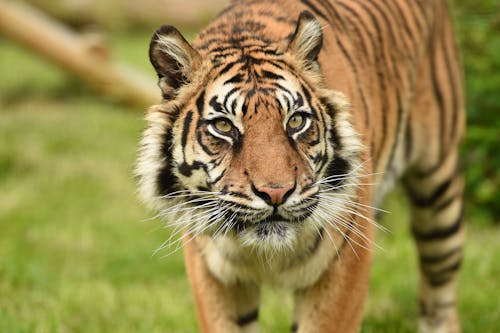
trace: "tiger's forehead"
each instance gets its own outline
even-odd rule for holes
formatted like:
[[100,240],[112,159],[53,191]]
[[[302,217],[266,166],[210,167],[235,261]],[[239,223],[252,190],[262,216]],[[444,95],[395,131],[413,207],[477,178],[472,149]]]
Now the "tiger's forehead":
[[300,93],[301,85],[297,77],[280,57],[274,56],[257,52],[252,54],[242,54],[230,57],[215,67],[213,75],[215,79],[208,84],[205,93],[205,117],[212,118],[224,116],[233,120],[237,118],[253,117],[260,112],[268,116],[277,116],[282,117],[304,103]]

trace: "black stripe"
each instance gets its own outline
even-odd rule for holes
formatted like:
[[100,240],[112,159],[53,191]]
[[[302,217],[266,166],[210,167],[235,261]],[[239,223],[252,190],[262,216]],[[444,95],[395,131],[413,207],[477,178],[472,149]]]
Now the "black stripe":
[[[441,98],[439,112],[439,126],[440,134],[439,132],[440,150],[440,161],[444,160],[447,150],[446,135],[447,121],[446,117],[449,110],[449,101],[446,92],[442,89],[447,85],[444,81],[444,77],[446,74],[446,69],[443,69],[443,75],[441,77],[441,81],[437,73],[433,73],[433,76],[435,76],[436,83],[438,86],[440,97]],[[442,69],[437,63],[439,59],[446,63],[444,51],[444,43],[443,38],[439,38],[438,36],[439,40],[437,39],[433,40],[439,44],[435,45],[436,49],[434,49],[435,54],[432,55],[436,63],[433,65],[437,68]],[[440,22],[441,18],[438,20],[440,24],[436,24],[437,26],[434,31],[434,34],[438,33],[442,33],[444,25]],[[441,53],[438,58],[438,48],[441,49]],[[446,68],[448,68],[445,63]]]
[[425,272],[427,276],[427,278],[429,282],[433,287],[437,287],[442,285],[448,282],[453,277],[455,272],[461,267],[462,259],[461,261],[461,258],[454,263],[437,271],[434,272],[430,271]]
[[189,164],[185,162],[181,163],[177,168],[180,173],[186,177],[190,177],[192,175],[192,171],[194,170],[198,170],[202,169],[206,171],[206,166],[202,163],[198,161],[193,161],[193,163]]
[[198,97],[196,101],[196,104],[198,112],[200,116],[203,114],[204,105],[205,95],[205,91],[203,90]]
[[[407,18],[404,14],[399,1],[388,1],[388,3],[392,3],[396,9],[396,10],[399,13],[395,16],[399,18],[399,24],[401,24],[406,32],[406,34],[411,41],[410,45],[413,45],[414,49],[418,44],[417,40],[413,34],[408,23],[410,18]],[[410,17],[414,19],[416,18],[412,17]],[[415,49],[414,50],[411,51],[415,51]]]
[[461,64],[460,60],[458,59],[459,53],[457,42],[452,24],[448,23],[449,35],[449,39],[452,45],[451,49],[453,52],[454,58],[453,56],[455,70],[452,71],[455,77],[454,86],[456,102],[456,108],[458,109],[453,110],[454,114],[452,121],[452,137],[455,139],[458,125],[458,118],[459,112],[464,112],[463,107],[463,98],[460,93],[463,89],[462,84],[462,71],[460,70]]
[[435,165],[431,167],[426,170],[416,170],[415,172],[415,176],[419,178],[426,178],[431,176],[440,170],[443,161],[439,160]]
[[329,102],[326,98],[321,99],[321,101],[325,106],[327,110],[327,113],[330,117],[333,123],[329,125],[331,126],[327,126],[326,121],[324,125],[325,135],[325,139],[328,131],[330,134],[330,141],[334,149],[338,149],[339,150],[343,148],[342,146],[342,142],[340,142],[340,137],[337,131],[336,127],[335,118],[337,111],[334,105]]
[[375,153],[375,163],[379,163],[381,153],[383,149],[387,134],[387,101],[383,94],[387,94],[387,87],[386,78],[384,74],[388,72],[387,61],[386,63],[383,50],[384,40],[379,22],[375,16],[365,3],[357,1],[358,4],[362,7],[364,11],[370,18],[376,31],[377,42],[375,48],[377,52],[377,57],[376,61],[377,65],[377,75],[380,88],[381,103],[381,107],[380,109],[382,117],[381,132],[381,139]]
[[413,130],[411,126],[412,123],[411,118],[411,112],[408,116],[406,125],[405,138],[405,153],[404,151],[405,157],[405,161],[408,163],[412,162],[410,160],[412,156],[413,150],[413,136],[412,132]]
[[[276,82],[274,82],[273,81],[272,86],[278,89],[283,91],[288,97],[287,99],[293,100],[294,98],[294,97],[291,91],[285,87],[280,84]],[[290,105],[289,106],[290,108]]]
[[186,114],[186,116],[184,120],[182,135],[181,140],[181,144],[183,149],[183,153],[185,153],[185,150],[184,152],[187,143],[187,139],[189,132],[189,128],[191,124],[192,120],[193,113],[194,112],[190,111]]
[[271,10],[262,9],[257,12],[258,17],[268,17],[278,22],[284,22],[289,24],[290,25],[296,25],[297,23],[296,21],[285,16],[276,16],[282,14]]
[[[311,106],[312,108],[312,99],[311,94],[306,86],[302,83],[301,84],[301,88],[307,102],[310,108]],[[299,92],[296,93],[299,95]]]
[[173,168],[172,163],[173,159],[172,154],[172,141],[173,133],[170,127],[163,136],[162,141],[162,150],[161,152],[165,158],[164,164],[160,170],[157,179],[158,195],[165,195],[172,192],[176,189],[178,182],[178,178],[173,174],[172,169]]
[[308,251],[310,254],[311,255],[315,253],[318,249],[322,240],[323,240],[323,236],[325,231],[322,227],[319,231],[317,236],[313,244],[308,250]]
[[[372,22],[376,32],[377,41],[372,41],[373,48],[376,53],[375,59],[377,72],[376,71],[380,89],[380,94],[385,94],[387,91],[387,85],[384,74],[389,72],[386,61],[384,61],[384,56],[382,48],[384,45],[384,41],[382,37],[382,32],[378,21],[369,8],[367,8],[365,2],[356,2],[361,6],[365,13],[370,17],[370,21]],[[380,143],[373,152],[375,163],[379,162],[386,136],[387,126],[387,109],[387,102],[383,95],[381,95],[381,106],[380,110],[382,110],[381,138]],[[345,9],[350,6],[344,5]]]
[[[361,4],[362,7],[366,10],[370,12],[370,15],[373,15],[374,18],[377,17],[377,21],[380,26],[381,27],[385,27],[386,32],[389,31],[389,34],[391,39],[395,46],[397,42],[398,42],[396,37],[394,36],[394,32],[391,28],[392,24],[389,21],[388,16],[387,14],[388,10],[380,7],[378,2],[371,0],[366,2],[365,1],[362,5],[358,0],[357,2]],[[365,3],[371,5],[373,10],[368,9],[365,5]],[[385,25],[380,23],[382,20],[385,24]],[[378,12],[378,17],[375,12]]]
[[[350,16],[348,16],[344,15],[343,17],[347,21],[348,25],[351,30],[356,36],[358,40],[360,43],[360,50],[362,50],[364,54],[368,54],[367,51],[369,48],[365,42],[365,38],[364,35],[360,29],[361,27],[360,27],[352,20]],[[350,7],[342,3],[338,3],[339,7],[342,7],[349,11],[349,12],[352,16],[356,17],[358,21],[362,21],[359,17],[358,13],[356,12]],[[369,31],[365,30],[362,30],[368,35],[367,37],[370,41],[373,47],[373,42],[370,37],[371,37]],[[368,61],[366,58],[365,61],[368,65]],[[363,54],[358,55],[361,57],[362,55]]]
[[[389,19],[391,16],[386,14],[387,11],[386,8],[381,8],[378,2],[374,1],[370,2],[379,13],[385,23],[385,27],[389,32],[390,37],[392,46],[389,50],[397,50],[402,53],[406,59],[409,49],[405,43],[405,47],[395,47],[400,40],[404,40],[405,39],[395,35],[395,32],[400,30],[394,30],[393,27],[397,25],[396,21],[393,25]],[[395,77],[398,81],[398,84],[394,88],[397,94],[400,94],[399,88],[403,87],[400,74],[397,67],[398,61],[394,57],[396,53],[389,51],[389,63],[392,64],[392,70]],[[399,54],[396,56],[401,57],[401,55]]]
[[[424,7],[423,8],[424,4],[423,1],[412,1],[408,3],[415,4],[417,4],[419,12],[423,19],[426,25],[426,28],[429,28],[429,18]],[[421,29],[423,32],[423,27]],[[415,7],[416,6],[412,7],[415,8]]]
[[342,176],[347,174],[351,166],[349,162],[345,159],[341,157],[336,156],[328,166],[326,172],[326,176],[339,176],[339,178],[333,178],[332,180],[328,181],[328,185],[334,187],[340,186],[346,179]]
[[297,323],[293,323],[290,330],[292,332],[290,333],[294,333],[298,331],[298,325]]
[[449,258],[462,251],[461,247],[457,247],[445,253],[441,254],[424,255],[420,255],[419,259],[422,265],[430,264],[434,264],[448,260]]
[[235,93],[241,89],[238,87],[234,87],[225,95],[224,99],[223,104],[226,110],[231,110],[231,112],[234,116],[235,114],[235,108],[237,100],[238,99],[234,99],[232,104],[230,105],[227,104],[230,97]]
[[[416,25],[417,31],[418,32],[420,33],[423,38],[424,35],[424,25],[418,17],[415,6],[410,6],[413,4],[418,3],[418,5],[420,5],[419,1],[414,1],[410,2],[406,2],[406,5],[410,7],[410,11]],[[425,24],[427,24],[427,19],[425,13],[424,15],[420,9],[420,16],[424,21]]]
[[225,174],[226,170],[223,170],[220,175],[216,177],[213,181],[207,182],[210,186],[211,185],[218,183],[222,178]]
[[368,113],[368,105],[365,96],[361,87],[360,80],[361,82],[359,75],[358,70],[353,60],[348,53],[344,46],[340,41],[341,40],[337,40],[337,44],[340,48],[344,56],[347,60],[349,64],[353,71],[356,82],[357,89],[363,105],[363,109],[366,116]]
[[258,318],[259,310],[258,308],[248,313],[238,317],[236,322],[238,326],[244,326],[253,322],[257,320]]
[[311,10],[318,16],[319,16],[325,20],[328,21],[328,17],[315,6],[309,1],[307,0],[301,0],[301,2]]
[[236,65],[241,63],[242,62],[241,59],[238,61],[236,61],[230,62],[224,65],[224,66],[217,74],[218,78],[219,77],[223,75],[229,71]]
[[284,80],[284,77],[281,75],[274,73],[270,71],[264,70],[262,70],[262,76],[267,79],[276,80]]
[[[311,147],[313,147],[321,143],[320,129],[318,124],[315,124],[315,129],[317,136],[312,140],[308,142],[308,145]],[[319,154],[321,154],[320,152]]]
[[246,199],[251,201],[252,200],[251,197],[243,193],[239,192],[229,191],[224,191],[224,189],[221,193],[222,195],[226,195],[241,198]]
[[241,53],[241,51],[236,49],[234,49],[222,48],[222,49],[218,51],[212,50],[210,51],[214,58],[214,68],[218,69],[219,68],[224,65],[224,60],[223,62],[222,58],[226,58],[236,56],[236,55]]
[[[393,137],[393,141],[390,149],[389,158],[386,167],[391,168],[396,150],[399,141],[398,139],[400,135],[402,127],[401,121],[403,114],[403,104],[401,96],[400,88],[403,87],[403,83],[400,74],[396,65],[398,62],[394,57],[394,52],[389,52],[389,61],[393,66],[392,70],[398,83],[393,89],[396,95],[396,101],[397,105],[396,112],[396,129]],[[388,11],[381,8],[377,2],[371,1],[370,2],[379,13],[385,23],[385,26],[389,33],[393,46],[397,45],[398,41],[405,38],[397,38],[393,27],[398,25],[397,23],[393,24],[388,20],[391,15],[387,15],[386,12],[392,15],[392,19],[394,19],[394,13],[390,10]],[[399,47],[398,50],[409,50],[409,49],[405,42],[405,47]],[[387,4],[385,9],[389,8]]]
[[215,111],[219,113],[223,113],[227,114],[228,113],[227,110],[225,110],[222,104],[218,102],[217,101],[217,96],[214,96],[210,99],[209,104]]
[[[364,29],[365,27],[363,20],[355,10],[345,4],[340,2],[336,5],[345,9],[362,24],[357,24],[353,21],[347,16],[344,16],[348,22],[351,29],[351,32],[353,28],[361,44],[361,50],[364,50],[364,54],[369,55],[366,51],[370,49],[366,44],[361,30],[365,32],[367,38],[371,45],[371,49],[375,52],[374,37],[368,29]],[[363,89],[361,87],[359,78],[355,70],[355,78],[357,82],[358,93],[359,93],[363,106],[363,110],[365,115],[365,126],[368,127],[370,123],[370,117],[368,107],[364,93]],[[365,60],[366,64],[371,67],[372,66],[369,60],[361,54],[357,55]],[[333,11],[333,15],[338,18],[342,17],[335,11]],[[377,57],[375,53],[374,52],[374,57]],[[372,137],[372,142],[374,141]]]
[[[450,48],[446,44],[447,39],[447,35],[445,35],[448,25],[447,23],[443,30],[443,37],[442,48],[444,55],[443,55],[446,66],[448,78],[448,85],[450,92],[451,96],[449,96],[451,100],[451,107],[448,111],[452,113],[452,118],[448,124],[449,128],[451,125],[450,132],[448,135],[448,140],[453,140],[455,136],[456,118],[460,110],[458,110],[458,101],[456,87],[456,83],[454,77],[454,71],[452,67],[451,62]],[[449,146],[449,142],[445,145]],[[448,38],[452,40],[452,37]]]
[[[344,3],[340,2],[336,5],[344,9],[349,12],[350,15],[356,18],[359,23],[360,24],[355,24],[350,20],[349,20],[353,27],[355,27],[363,30],[366,34],[371,45],[371,47],[374,51],[375,53],[375,39],[373,35],[369,29],[366,29],[366,25],[363,18],[362,18],[356,10]],[[348,16],[345,17],[348,18]]]
[[237,214],[241,212],[255,212],[255,209],[244,204],[231,201],[222,199],[220,199],[221,206],[227,206],[231,208],[228,208],[229,215],[234,214],[232,213]]
[[452,225],[443,228],[430,230],[425,232],[420,231],[416,230],[415,224],[412,228],[412,232],[417,241],[428,241],[443,240],[456,234],[461,228],[463,220],[463,210],[458,217]]
[[463,198],[462,197],[462,193],[458,193],[460,194],[453,195],[444,201],[440,203],[434,208],[435,212],[439,212],[443,210],[448,208],[455,200]]
[[266,63],[266,65],[276,67],[277,70],[281,70],[284,71],[288,69],[289,67],[287,63],[282,60],[278,59],[269,59]]
[[435,288],[441,287],[442,286],[447,283],[452,279],[454,275],[452,274],[448,274],[450,275],[443,276],[436,278],[428,278],[428,281],[431,286]]
[[231,84],[241,83],[245,77],[246,76],[242,73],[237,73],[237,74],[227,80],[222,85]]
[[438,166],[443,159],[444,152],[443,141],[444,114],[445,108],[443,97],[443,94],[441,90],[439,79],[437,75],[439,69],[436,63],[438,59],[437,58],[437,53],[435,48],[436,44],[436,39],[435,34],[432,34],[430,44],[430,57],[431,75],[432,89],[434,96],[436,102],[438,106],[439,117],[436,119],[440,122],[437,125],[440,131],[438,147],[439,147],[439,155]]
[[397,106],[396,119],[396,129],[393,138],[393,142],[391,146],[389,157],[387,164],[387,168],[392,168],[392,165],[397,146],[398,146],[400,140],[399,140],[402,129],[403,129],[401,121],[403,113],[403,108],[401,99],[401,95],[400,95],[398,90],[396,89]]
[[[197,50],[205,50],[209,49],[212,44],[218,44],[222,42],[220,38],[221,37],[215,37],[204,41],[204,43],[196,47]],[[223,47],[221,46],[222,49],[224,49],[227,47]]]
[[[217,152],[214,152],[209,149],[209,147],[204,144],[203,140],[202,131],[197,131],[196,134],[197,142],[198,142],[200,146],[207,155],[213,156],[217,155]],[[209,132],[205,132],[206,137],[207,136],[211,134],[206,134]]]
[[408,188],[408,193],[410,197],[413,204],[419,207],[428,207],[434,205],[449,188],[453,182],[457,178],[454,174],[453,176],[442,183],[438,186],[430,196],[426,197],[421,196],[415,192],[414,192]]

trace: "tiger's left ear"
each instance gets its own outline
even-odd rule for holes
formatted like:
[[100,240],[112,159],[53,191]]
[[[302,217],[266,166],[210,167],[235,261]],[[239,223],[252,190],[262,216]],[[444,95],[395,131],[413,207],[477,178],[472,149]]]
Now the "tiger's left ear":
[[323,41],[322,27],[319,21],[308,11],[303,11],[299,16],[297,26],[289,44],[287,50],[293,54],[307,66],[312,66],[312,68],[317,68],[318,55],[322,47]]

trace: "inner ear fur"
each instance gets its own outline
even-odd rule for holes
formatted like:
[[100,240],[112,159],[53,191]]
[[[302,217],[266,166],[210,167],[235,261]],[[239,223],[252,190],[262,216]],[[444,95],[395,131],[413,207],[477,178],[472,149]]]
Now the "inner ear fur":
[[162,92],[164,99],[170,100],[176,97],[180,88],[191,81],[197,69],[199,69],[201,64],[201,57],[197,51],[192,47],[175,27],[168,25],[164,25],[157,30],[153,35],[149,49],[149,53],[150,61],[154,68],[159,78],[159,86]]
[[323,41],[323,37],[321,24],[315,17],[315,16],[308,11],[303,11],[299,16],[296,29],[288,45],[287,51],[291,53],[306,65],[306,66],[316,68],[319,53],[322,47]]

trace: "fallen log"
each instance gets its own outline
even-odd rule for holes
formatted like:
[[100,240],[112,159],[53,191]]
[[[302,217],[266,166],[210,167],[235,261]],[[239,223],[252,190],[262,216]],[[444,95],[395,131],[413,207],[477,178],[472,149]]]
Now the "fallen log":
[[105,43],[94,35],[77,34],[33,7],[23,4],[0,0],[0,33],[37,53],[87,82],[101,93],[113,99],[134,106],[143,107],[159,102],[160,95],[153,77],[149,77],[125,64],[112,59]]

